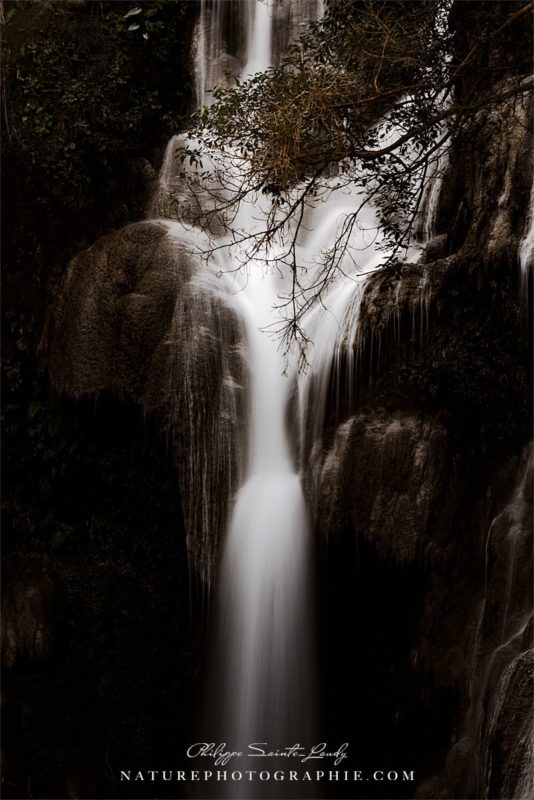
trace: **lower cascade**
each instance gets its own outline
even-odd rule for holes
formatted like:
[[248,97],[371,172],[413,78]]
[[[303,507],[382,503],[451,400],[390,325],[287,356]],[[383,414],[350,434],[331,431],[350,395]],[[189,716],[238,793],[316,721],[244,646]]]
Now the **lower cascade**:
[[[223,280],[218,290],[238,313],[244,327],[248,373],[248,423],[241,451],[241,482],[232,500],[218,579],[218,618],[212,682],[223,688],[214,691],[207,723],[234,749],[245,753],[250,742],[263,742],[274,748],[311,741],[315,716],[315,656],[312,606],[309,510],[297,461],[309,459],[313,446],[319,444],[331,374],[338,377],[342,349],[350,351],[357,324],[363,284],[385,257],[376,209],[368,203],[350,240],[359,257],[358,268],[337,280],[330,289],[326,302],[313,304],[304,321],[316,343],[308,354],[309,370],[299,372],[297,352],[283,354],[275,334],[281,320],[277,305],[290,280],[290,268],[284,263],[283,244],[266,246],[251,261],[227,233],[222,218],[212,221],[222,189],[213,183],[205,190],[193,167],[189,167],[187,189],[174,152],[188,142],[185,137],[173,137],[168,146],[153,207],[155,214],[172,210],[193,241],[198,224],[198,248],[208,250],[207,267],[215,264]],[[298,243],[298,257],[310,273],[310,288],[322,252],[331,246],[355,204],[361,187],[354,186],[339,198],[333,190],[327,200],[307,209],[310,224]],[[275,4],[261,0],[249,0],[241,6],[245,15],[245,39],[241,77],[266,69],[280,57],[273,29]],[[223,79],[225,59],[215,62],[209,54],[224,52],[222,16],[224,4],[202,5],[196,66],[198,103],[210,103],[207,90]],[[237,219],[244,235],[256,231],[268,214],[260,201],[241,201]],[[316,18],[321,3],[304,3],[293,21],[299,26]],[[202,156],[231,175],[232,165],[222,152]],[[200,293],[213,291],[213,283],[197,286]],[[183,244],[179,225],[172,223],[178,243]],[[249,785],[239,796],[251,797],[254,791]],[[250,768],[250,760],[242,759],[237,768]],[[207,249],[204,229],[212,236]],[[215,431],[214,449],[220,445]],[[346,384],[354,382],[352,371]]]
[[[174,232],[181,245],[185,234],[206,256],[210,282],[195,279],[199,295],[215,293],[237,313],[244,332],[246,372],[247,420],[238,445],[239,481],[228,501],[229,519],[222,547],[217,583],[217,618],[212,673],[207,741],[216,733],[232,749],[246,754],[232,762],[235,769],[244,771],[257,765],[246,757],[251,742],[273,749],[311,740],[318,710],[315,706],[316,658],[313,624],[310,526],[319,497],[318,484],[332,470],[340,483],[339,466],[352,423],[338,426],[334,457],[324,459],[323,429],[327,403],[344,401],[352,408],[357,369],[360,311],[366,285],[387,256],[377,210],[371,202],[362,207],[349,244],[358,255],[358,266],[343,269],[321,302],[311,303],[303,323],[313,343],[306,353],[307,369],[299,371],[297,352],[282,353],[275,333],[281,318],[277,307],[291,277],[282,246],[270,243],[250,260],[228,232],[217,206],[225,192],[215,183],[205,186],[191,165],[186,186],[175,155],[188,141],[186,136],[173,137],[167,147],[153,209]],[[311,288],[321,255],[333,245],[346,218],[359,203],[362,186],[354,184],[337,195],[333,183],[328,198],[306,208],[307,224],[297,242],[298,260],[307,269]],[[232,22],[223,3],[202,3],[197,35],[196,68],[197,100],[200,106],[211,104],[210,88],[224,84],[229,61],[225,37]],[[280,61],[280,39],[275,24],[274,3],[250,0],[240,6],[242,47],[232,63],[243,79]],[[435,220],[447,157],[440,154],[426,187],[413,235],[401,251],[405,265],[419,258],[422,248],[436,233]],[[237,219],[244,236],[260,228],[267,214],[261,201],[241,201]],[[420,347],[429,306],[427,274],[419,279]],[[321,2],[298,3],[297,28],[322,14]],[[232,786],[229,797],[264,796],[267,789],[244,783]],[[204,160],[231,174],[232,164],[223,153],[202,154]],[[531,225],[520,244],[521,274],[525,273],[531,238]],[[396,288],[393,316],[396,338],[400,338],[400,279]],[[384,143],[393,135],[388,124],[376,134]],[[209,543],[206,515],[201,541]],[[312,484],[305,497],[304,473]],[[215,427],[212,446],[217,450],[219,437]],[[170,224],[166,215],[180,220]]]
[[243,299],[248,343],[251,384],[249,449],[244,481],[237,493],[224,546],[220,576],[219,625],[220,646],[217,652],[218,680],[224,688],[221,711],[217,713],[222,735],[229,736],[238,750],[245,750],[248,743],[295,741],[309,730],[313,653],[310,607],[309,540],[308,513],[300,479],[292,463],[291,448],[285,422],[289,380],[283,373],[284,362],[276,342],[257,326],[269,321],[270,307],[275,296],[273,275],[263,273],[260,264],[251,264]]

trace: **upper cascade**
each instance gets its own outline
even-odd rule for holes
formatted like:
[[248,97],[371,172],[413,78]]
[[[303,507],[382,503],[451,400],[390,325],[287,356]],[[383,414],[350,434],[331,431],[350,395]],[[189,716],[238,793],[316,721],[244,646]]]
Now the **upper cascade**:
[[244,78],[279,64],[290,45],[294,44],[310,23],[321,18],[324,8],[323,0],[256,0],[227,0],[223,2],[216,0],[201,0],[200,14],[195,34],[195,82],[197,106],[210,105],[213,99],[212,90],[217,87],[228,87],[237,75]]

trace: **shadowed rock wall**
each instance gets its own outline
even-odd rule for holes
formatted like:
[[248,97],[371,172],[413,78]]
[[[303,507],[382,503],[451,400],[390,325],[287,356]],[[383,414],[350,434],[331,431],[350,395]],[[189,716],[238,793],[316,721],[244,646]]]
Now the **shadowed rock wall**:
[[43,341],[52,382],[57,390],[76,398],[106,391],[136,401],[146,413],[156,415],[173,451],[180,482],[191,561],[209,586],[213,578],[220,540],[225,528],[229,503],[240,474],[245,436],[246,401],[245,388],[247,383],[243,328],[230,296],[209,284],[210,272],[189,251],[199,243],[183,227],[154,222],[134,224],[101,239],[70,263]]
[[529,542],[532,516],[531,430],[529,337],[525,316],[531,298],[522,297],[517,252],[527,226],[532,170],[532,106],[526,99],[478,113],[469,127],[454,142],[438,208],[437,235],[418,264],[380,271],[370,278],[363,297],[357,339],[352,344],[359,362],[354,406],[346,405],[335,413],[334,391],[322,438],[311,446],[308,484],[311,497],[316,491],[316,518],[319,534],[331,539],[329,558],[334,560],[344,537],[365,541],[384,564],[384,576],[390,564],[409,565],[419,575],[421,609],[411,653],[412,670],[422,685],[429,674],[435,682],[435,703],[441,689],[454,693],[454,720],[440,722],[451,746],[439,773],[422,781],[417,798],[526,797],[531,793],[530,712],[532,705],[532,555]]

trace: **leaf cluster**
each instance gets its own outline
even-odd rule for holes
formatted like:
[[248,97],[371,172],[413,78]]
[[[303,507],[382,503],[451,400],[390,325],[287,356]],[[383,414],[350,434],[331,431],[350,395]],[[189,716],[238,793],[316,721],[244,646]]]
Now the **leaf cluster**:
[[[168,3],[157,1],[137,6],[125,2],[52,3],[13,2],[6,4],[6,21],[3,33],[4,66],[3,73],[5,148],[13,157],[28,161],[34,177],[48,183],[54,194],[66,205],[76,206],[95,173],[103,175],[112,173],[118,159],[138,154],[142,149],[155,115],[165,116],[166,95],[157,81],[158,65],[165,65],[171,58],[175,44],[177,23],[187,12],[186,3]],[[184,85],[184,103],[189,92]]]
[[526,46],[511,52],[510,31],[521,41],[523,28],[532,16],[532,3],[488,4],[462,23],[450,24],[457,4],[451,0],[424,0],[388,2],[381,0],[337,0],[328,4],[324,18],[313,25],[280,65],[226,90],[215,89],[213,104],[198,113],[193,136],[202,144],[196,151],[224,152],[229,165],[224,208],[248,200],[267,194],[272,204],[263,228],[252,236],[229,226],[233,237],[247,246],[248,257],[256,257],[277,236],[286,246],[284,259],[297,275],[285,307],[289,313],[286,336],[300,336],[299,320],[310,306],[310,291],[300,278],[303,268],[297,262],[296,245],[305,205],[328,198],[332,192],[359,186],[360,200],[341,227],[335,242],[324,254],[323,277],[313,283],[314,299],[319,299],[349,258],[358,270],[357,253],[350,254],[352,236],[363,208],[370,203],[377,207],[385,238],[383,246],[389,254],[384,263],[393,263],[413,237],[429,178],[437,176],[438,164],[450,144],[482,108],[524,96],[529,89],[524,79]]

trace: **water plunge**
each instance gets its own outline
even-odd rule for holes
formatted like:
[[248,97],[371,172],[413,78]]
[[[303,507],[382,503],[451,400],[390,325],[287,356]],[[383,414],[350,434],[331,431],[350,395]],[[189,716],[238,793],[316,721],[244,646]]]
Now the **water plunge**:
[[252,263],[242,298],[248,338],[251,384],[251,406],[248,463],[245,482],[237,494],[224,548],[220,580],[220,646],[218,657],[226,689],[222,716],[223,728],[240,750],[250,742],[267,741],[274,745],[296,741],[307,735],[310,713],[312,654],[310,617],[309,538],[308,514],[300,480],[292,465],[290,442],[285,423],[289,378],[283,374],[283,359],[276,342],[261,328],[270,321],[272,304],[276,296],[275,277],[269,272],[263,273],[262,265]]
[[[250,381],[250,418],[244,482],[235,499],[222,556],[219,580],[218,644],[214,661],[217,681],[224,689],[217,694],[210,724],[233,749],[245,751],[250,742],[268,742],[272,748],[283,747],[308,738],[313,720],[313,648],[310,576],[310,537],[308,513],[300,479],[292,462],[293,447],[285,424],[290,382],[278,343],[266,330],[273,321],[273,308],[285,276],[257,260],[234,273],[235,299],[239,303],[246,332]],[[219,82],[228,60],[227,41],[223,41],[220,4],[202,4],[199,24],[197,58],[197,88],[200,104],[211,102],[207,91]],[[233,57],[241,60],[243,76],[265,69],[278,57],[273,48],[273,6],[264,2],[241,3],[240,12],[246,38],[244,53],[236,52]],[[263,211],[256,204],[244,203],[239,212],[240,228],[253,231]],[[256,768],[258,764],[234,762],[237,769]],[[265,258],[275,262],[277,253],[265,251]],[[253,796],[252,786],[243,787],[244,796]],[[238,260],[242,254],[229,247],[229,254]]]
[[[358,268],[351,264],[334,280],[324,303],[316,303],[303,322],[314,343],[309,352],[309,368],[304,375],[298,373],[296,353],[286,361],[277,341],[267,330],[281,320],[276,306],[290,279],[290,271],[274,244],[243,267],[244,252],[225,232],[222,218],[208,228],[220,249],[212,258],[210,274],[225,273],[219,293],[238,311],[245,329],[249,374],[248,444],[241,447],[243,481],[235,497],[222,553],[218,590],[218,643],[214,669],[220,690],[214,704],[208,742],[217,730],[230,749],[245,751],[250,742],[267,742],[274,749],[311,741],[315,713],[313,624],[311,603],[310,534],[309,513],[294,455],[300,453],[301,462],[320,444],[328,387],[333,379],[339,381],[342,357],[346,363],[344,392],[354,381],[354,339],[365,280],[388,256],[380,246],[383,240],[375,207],[363,206],[350,243],[358,253]],[[259,0],[228,4],[203,0],[196,37],[196,81],[198,105],[210,104],[210,89],[225,82],[224,72],[231,65],[244,77],[279,62],[285,46],[296,39],[305,24],[317,18],[323,10],[321,1],[282,4]],[[349,215],[360,205],[363,188],[355,185],[339,193],[332,190],[307,210],[307,225],[299,235],[297,256],[313,287],[322,253],[332,246]],[[185,189],[173,153],[181,138],[176,136],[169,144],[155,201],[155,213],[178,217],[203,248],[205,233],[195,227],[220,195],[221,187],[205,194],[195,186],[194,167],[188,167],[193,179]],[[260,203],[242,202],[237,219],[241,231],[252,232],[265,221],[266,213]],[[297,441],[292,441],[286,420],[291,389],[296,392],[294,435]],[[231,154],[205,154],[219,160],[219,166],[231,175]],[[243,788],[244,796],[253,796],[251,784]],[[212,291],[209,285],[198,285],[198,291]],[[241,768],[255,769],[259,764],[250,762]],[[191,208],[200,209],[200,219],[191,212]],[[205,541],[211,531],[204,531],[200,541]],[[420,252],[416,248],[407,257],[414,257]]]

